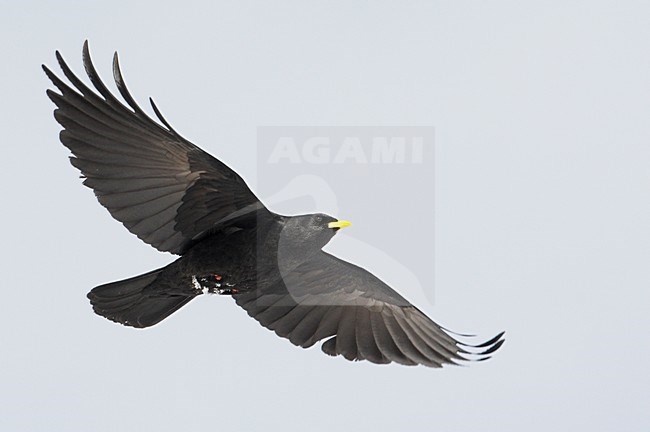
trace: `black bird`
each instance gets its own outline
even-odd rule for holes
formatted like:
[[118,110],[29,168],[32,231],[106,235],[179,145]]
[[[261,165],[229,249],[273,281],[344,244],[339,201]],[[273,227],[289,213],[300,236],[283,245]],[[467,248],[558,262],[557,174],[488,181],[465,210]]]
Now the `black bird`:
[[486,342],[476,345],[462,343],[371,273],[321,250],[339,230],[350,223],[322,214],[283,216],[269,211],[256,197],[237,173],[178,134],[167,122],[151,99],[152,108],[162,125],[150,118],[134,101],[123,80],[116,52],[113,61],[113,77],[126,106],[108,90],[93,66],[86,41],[83,47],[83,64],[95,91],[90,89],[74,74],[57,51],[56,58],[71,88],[43,64],[43,69],[61,94],[48,89],[47,94],[57,107],[53,117],[65,128],[60,133],[60,141],[72,152],[71,163],[80,170],[86,186],[92,189],[102,205],[131,232],[158,250],[180,255],[177,260],[165,267],[128,279],[99,286],[89,292],[88,297],[96,313],[124,325],[142,328],[155,325],[202,293],[229,295],[258,322],[296,345],[307,348],[324,339],[321,349],[331,356],[341,355],[350,360],[367,360],[374,363],[420,364],[432,367],[486,359],[503,344],[503,332]]

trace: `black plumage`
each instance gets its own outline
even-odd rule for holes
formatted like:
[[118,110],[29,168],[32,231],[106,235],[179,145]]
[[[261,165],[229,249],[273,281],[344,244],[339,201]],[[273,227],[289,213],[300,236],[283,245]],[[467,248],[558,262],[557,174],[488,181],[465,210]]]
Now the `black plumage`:
[[71,163],[82,172],[85,185],[93,189],[100,203],[131,232],[158,250],[180,255],[178,259],[166,267],[132,278],[96,287],[87,294],[96,313],[116,322],[133,327],[146,327],[156,324],[200,294],[211,293],[229,295],[258,322],[294,344],[305,348],[323,340],[322,350],[329,355],[341,355],[349,360],[366,360],[376,363],[420,364],[434,367],[466,361],[484,360],[503,344],[502,333],[482,344],[470,345],[460,342],[453,333],[442,328],[375,276],[363,269],[321,250],[345,223],[326,215],[281,216],[268,210],[234,171],[178,134],[163,117],[152,99],[150,104],[162,125],[150,118],[134,101],[124,82],[115,53],[112,73],[124,105],[106,87],[95,70],[85,42],[83,49],[83,63],[94,90],[85,85],[68,67],[57,51],[57,61],[71,86],[61,80],[44,65],[43,69],[60,93],[48,89],[47,94],[57,107],[53,116],[64,127],[59,139],[72,152]]

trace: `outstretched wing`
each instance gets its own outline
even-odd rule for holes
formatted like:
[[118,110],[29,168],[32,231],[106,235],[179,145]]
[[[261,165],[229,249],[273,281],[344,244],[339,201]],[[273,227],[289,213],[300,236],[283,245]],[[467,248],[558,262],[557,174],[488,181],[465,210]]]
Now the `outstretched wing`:
[[395,362],[408,365],[420,364],[433,367],[465,361],[485,360],[502,345],[503,332],[485,343],[474,345],[465,344],[454,338],[450,332],[442,328],[375,276],[363,269],[324,252],[319,252],[315,257],[284,277],[284,284],[268,289],[234,295],[236,302],[261,324],[296,345],[306,348],[326,338],[321,350],[332,356],[341,355],[350,360],[367,360],[374,363],[386,363]]
[[60,134],[61,142],[73,152],[72,164],[80,170],[85,179],[84,184],[93,189],[100,203],[132,233],[159,250],[182,254],[189,245],[209,230],[216,229],[227,221],[267,211],[263,205],[250,190],[241,177],[224,164],[179,135],[162,116],[151,99],[151,104],[162,125],[151,119],[136,103],[128,91],[121,74],[116,52],[113,63],[113,74],[118,89],[128,106],[119,101],[102,82],[92,63],[86,41],[83,48],[83,64],[96,92],[87,87],[70,69],[57,51],[56,55],[61,69],[73,87],[68,86],[44,65],[43,70],[62,94],[50,90],[46,93],[58,108],[54,112],[55,119],[64,127]]

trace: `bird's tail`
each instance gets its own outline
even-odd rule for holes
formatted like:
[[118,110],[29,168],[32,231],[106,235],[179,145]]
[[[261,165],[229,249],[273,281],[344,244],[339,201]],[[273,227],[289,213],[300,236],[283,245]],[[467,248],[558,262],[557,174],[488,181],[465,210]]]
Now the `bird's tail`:
[[155,284],[159,274],[164,269],[159,269],[148,273],[121,281],[114,282],[99,286],[91,290],[87,295],[96,313],[110,320],[129,326],[141,328],[152,326],[165,318],[190,301],[195,296],[156,296]]

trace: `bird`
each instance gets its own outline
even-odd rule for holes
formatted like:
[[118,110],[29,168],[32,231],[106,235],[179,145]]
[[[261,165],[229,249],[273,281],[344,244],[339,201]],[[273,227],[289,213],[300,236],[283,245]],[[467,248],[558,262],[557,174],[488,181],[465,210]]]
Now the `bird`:
[[43,64],[42,68],[57,90],[47,89],[46,94],[55,105],[54,118],[63,128],[59,136],[61,143],[71,151],[70,163],[80,171],[83,184],[93,190],[99,202],[113,217],[144,242],[163,252],[180,256],[168,265],[141,275],[95,287],[87,295],[95,313],[125,326],[144,328],[157,324],[200,295],[213,294],[228,296],[263,326],[299,347],[308,348],[320,342],[323,353],[355,361],[365,360],[377,364],[421,365],[434,368],[487,360],[504,342],[504,331],[483,343],[471,344],[462,339],[465,335],[453,332],[439,325],[372,273],[322,250],[337,233],[352,223],[322,213],[286,216],[272,212],[254,194],[243,179],[229,167],[180,135],[163,116],[153,100],[148,98],[159,123],[142,110],[128,91],[121,71],[117,52],[113,55],[112,72],[116,87],[123,101],[108,89],[93,66],[87,39],[82,48],[83,65],[93,89],[76,76],[56,50],[56,60],[68,84]]

